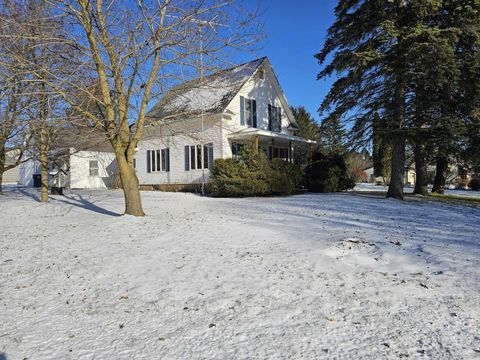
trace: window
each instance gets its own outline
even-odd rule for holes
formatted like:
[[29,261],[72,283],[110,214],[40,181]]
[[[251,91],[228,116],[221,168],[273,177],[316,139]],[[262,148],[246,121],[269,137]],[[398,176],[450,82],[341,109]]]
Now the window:
[[268,129],[271,131],[277,132],[281,132],[281,108],[269,104],[268,107],[269,124]]
[[[147,173],[156,172],[169,172],[170,170],[169,148],[165,148],[160,150],[147,150]],[[133,165],[136,166],[136,163]]]
[[269,154],[268,158],[271,160],[275,158],[277,158],[289,161],[289,148],[282,148],[269,146]]
[[90,160],[89,163],[89,175],[92,176],[99,176],[99,172],[98,161],[96,160]]
[[248,99],[242,96],[240,98],[240,109],[241,125],[248,125],[246,126],[257,128],[257,123],[256,104],[256,100],[252,99]]
[[231,146],[232,152],[232,158],[237,160],[241,152],[245,145],[246,144],[241,144],[234,142],[233,141]]
[[259,79],[263,80],[265,77],[265,73],[264,69],[259,69],[258,71],[258,75]]
[[197,169],[202,169],[202,147],[201,145],[197,145],[196,148],[197,165]]
[[185,145],[185,171],[194,170],[206,169],[210,168],[213,162],[213,143],[202,145]]

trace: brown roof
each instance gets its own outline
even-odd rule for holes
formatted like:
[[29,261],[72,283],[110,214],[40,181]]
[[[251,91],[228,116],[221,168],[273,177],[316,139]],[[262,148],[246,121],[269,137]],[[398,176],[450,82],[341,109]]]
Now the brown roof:
[[88,151],[109,152],[113,152],[113,148],[104,131],[95,128],[85,127],[74,127],[70,128],[65,128],[58,130],[55,134],[55,140],[54,138],[52,149],[59,150],[69,148],[73,148],[78,151]]

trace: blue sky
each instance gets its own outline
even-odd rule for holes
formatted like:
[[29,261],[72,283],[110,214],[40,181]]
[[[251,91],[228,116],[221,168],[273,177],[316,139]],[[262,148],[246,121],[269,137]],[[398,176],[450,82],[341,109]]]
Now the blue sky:
[[319,106],[330,87],[331,81],[316,80],[317,75],[321,68],[317,61],[313,56],[321,50],[328,29],[334,20],[334,8],[337,3],[337,0],[261,0],[261,7],[266,10],[264,15],[267,37],[264,47],[259,55],[268,56],[278,77],[290,104],[295,106],[304,105],[309,112],[318,120],[320,119],[317,110]]

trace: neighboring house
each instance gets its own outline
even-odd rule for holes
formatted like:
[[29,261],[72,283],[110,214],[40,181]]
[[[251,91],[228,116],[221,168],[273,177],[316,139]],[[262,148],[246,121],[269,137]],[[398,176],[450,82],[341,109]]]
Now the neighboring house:
[[[15,168],[10,169],[3,173],[2,184],[17,184],[19,180],[19,166],[13,167]],[[6,161],[5,165],[7,166],[11,165],[15,163],[19,155],[19,151],[17,150],[13,150],[11,151],[7,151],[6,156]]]
[[204,78],[202,82],[198,79],[177,86],[167,93],[147,115],[148,123],[144,130],[143,140],[139,144],[135,159],[136,172],[141,185],[164,185],[167,190],[169,185],[189,185],[208,181],[211,166],[215,158],[235,158],[245,144],[252,143],[270,159],[279,158],[292,162],[295,146],[315,142],[295,136],[295,131],[298,127],[284,94],[267,58],[261,58],[251,62],[221,71]]
[[[472,176],[461,169],[460,165],[453,164],[449,166],[445,184],[453,188],[458,187],[465,187],[469,182]],[[414,163],[405,168],[404,183],[407,185],[411,186],[415,185],[416,179],[416,173]],[[367,174],[367,182],[372,183],[383,183],[384,179],[381,177],[374,177],[374,170],[373,166],[368,168],[363,171]],[[427,165],[427,179],[429,184],[433,184],[436,172],[436,168],[435,165]],[[387,184],[389,179],[386,179]]]
[[[113,186],[117,176],[117,167],[113,150],[109,142],[101,132],[96,131],[86,128],[75,128],[73,129],[63,129],[56,134],[54,144],[49,152],[49,185],[75,189],[99,189]],[[34,186],[34,175],[40,175],[40,165],[37,154],[28,154],[32,159],[27,161],[20,165],[20,185]]]

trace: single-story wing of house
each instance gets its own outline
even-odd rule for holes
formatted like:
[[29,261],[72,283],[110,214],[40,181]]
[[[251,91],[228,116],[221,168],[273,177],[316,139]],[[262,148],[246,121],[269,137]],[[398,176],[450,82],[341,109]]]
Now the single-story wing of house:
[[[16,167],[11,168],[3,173],[2,180],[2,184],[17,184],[19,180],[19,166],[14,166]],[[17,160],[20,155],[20,150],[11,150],[6,152],[5,165],[6,167],[16,164]]]
[[[50,186],[78,189],[98,189],[111,187],[117,179],[117,167],[113,150],[110,143],[103,133],[94,129],[83,127],[77,128],[67,128],[59,130],[55,135],[55,139],[48,154],[49,161],[48,165],[49,181]],[[30,159],[21,164],[19,168],[19,184],[27,186],[37,185],[40,178],[40,162],[36,153],[28,153],[24,155]],[[38,179],[36,185],[34,178]]]
[[315,143],[295,135],[298,125],[290,109],[284,93],[268,59],[264,57],[229,69],[220,71],[201,79],[192,80],[172,88],[147,115],[147,124],[144,130],[144,138],[139,142],[134,164],[140,184],[145,187],[163,185],[167,190],[170,185],[189,185],[208,182],[211,166],[215,159],[235,158],[245,144],[253,144],[270,159],[279,158],[292,162],[295,146]]

